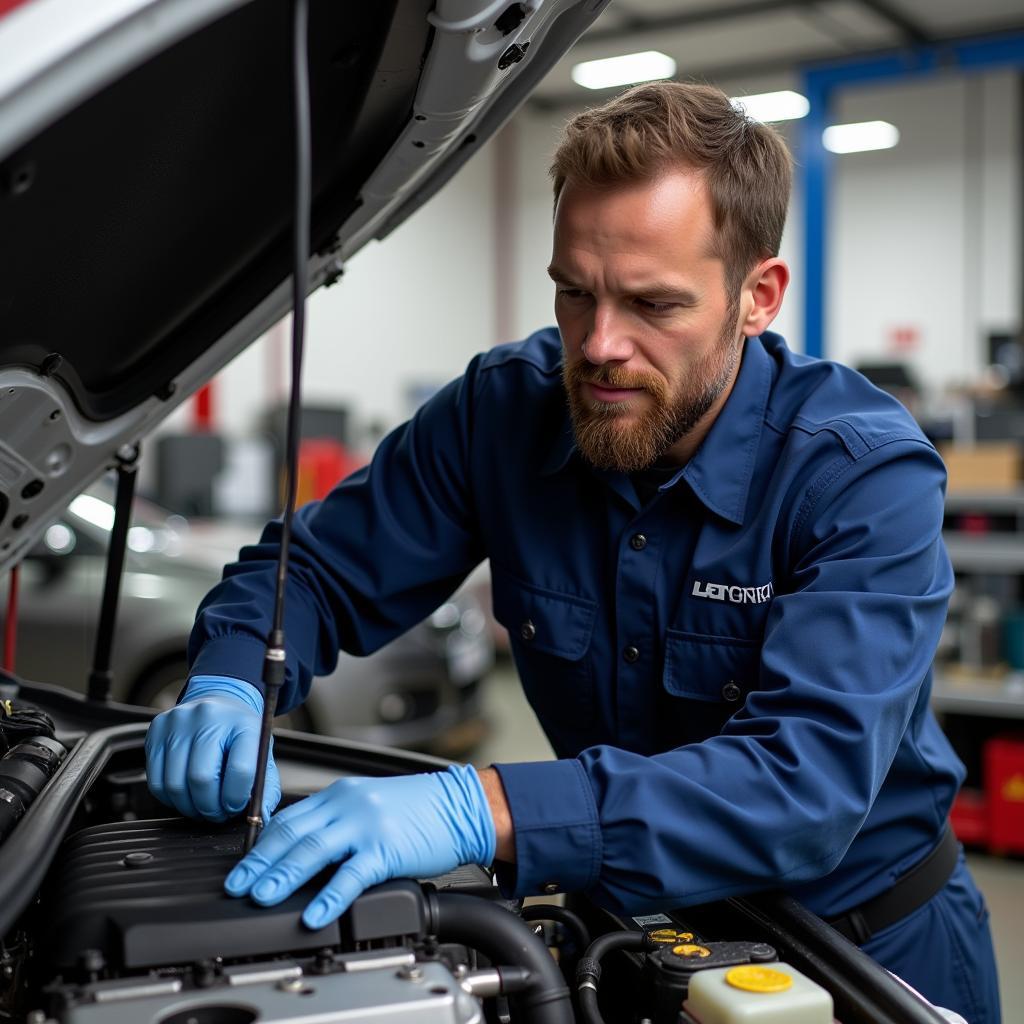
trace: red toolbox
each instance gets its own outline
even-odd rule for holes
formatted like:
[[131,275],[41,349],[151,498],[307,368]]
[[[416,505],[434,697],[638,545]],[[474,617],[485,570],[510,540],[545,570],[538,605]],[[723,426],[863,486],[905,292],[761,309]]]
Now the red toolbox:
[[987,847],[989,843],[989,812],[986,794],[979,789],[964,788],[957,794],[950,812],[950,822],[957,839],[965,845]]
[[1024,853],[1024,735],[994,737],[986,742],[984,752],[984,772],[989,818],[989,846],[995,852],[1007,852]]

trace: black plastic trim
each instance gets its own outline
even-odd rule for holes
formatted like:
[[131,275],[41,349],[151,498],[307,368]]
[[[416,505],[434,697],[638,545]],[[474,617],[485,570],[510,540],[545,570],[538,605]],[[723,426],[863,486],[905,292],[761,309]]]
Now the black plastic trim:
[[745,916],[756,921],[768,942],[785,951],[785,960],[806,973],[832,993],[835,1004],[835,1015],[839,1020],[877,1024],[943,1024],[944,1018],[910,991],[858,947],[846,939],[795,899],[784,894],[760,894],[727,902]]

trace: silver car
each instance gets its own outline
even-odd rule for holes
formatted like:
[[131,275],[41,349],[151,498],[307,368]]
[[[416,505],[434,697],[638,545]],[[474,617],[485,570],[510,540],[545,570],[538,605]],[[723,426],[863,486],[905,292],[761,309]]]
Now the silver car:
[[[449,754],[469,752],[487,730],[480,711],[479,685],[493,663],[494,648],[482,604],[470,589],[463,589],[416,627],[372,655],[359,658],[342,653],[334,673],[315,682],[307,702],[281,722],[290,727],[378,744]],[[254,539],[252,530],[229,525],[190,523],[146,501],[136,500],[122,585],[113,664],[113,699],[148,706],[167,707],[172,705],[188,674],[185,649],[198,602],[219,579],[222,565],[235,557],[239,545]],[[93,650],[108,539],[114,516],[111,489],[101,483],[73,499],[61,519],[49,526],[22,565],[18,625],[18,673],[27,679],[58,679],[84,690]]]

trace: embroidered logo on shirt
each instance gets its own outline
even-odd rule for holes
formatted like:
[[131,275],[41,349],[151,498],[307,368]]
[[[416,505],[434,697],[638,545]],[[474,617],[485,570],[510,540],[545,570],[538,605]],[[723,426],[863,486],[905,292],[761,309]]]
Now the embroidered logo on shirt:
[[698,580],[694,582],[692,596],[711,600],[722,601],[738,604],[758,604],[765,603],[771,600],[774,594],[774,590],[772,582],[756,587],[745,587],[728,585],[719,583],[703,582]]

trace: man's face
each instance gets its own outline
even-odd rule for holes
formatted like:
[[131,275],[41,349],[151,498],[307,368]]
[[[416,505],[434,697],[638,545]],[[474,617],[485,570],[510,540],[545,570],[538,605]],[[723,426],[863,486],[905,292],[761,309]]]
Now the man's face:
[[739,299],[728,295],[724,262],[713,254],[713,222],[709,196],[700,174],[675,169],[652,181],[598,191],[568,182],[560,195],[555,218],[553,258],[549,272],[556,284],[555,312],[564,347],[564,379],[578,445],[585,457],[598,467],[633,472],[661,460],[683,462],[692,452],[686,436],[713,421],[735,381],[742,344]]

